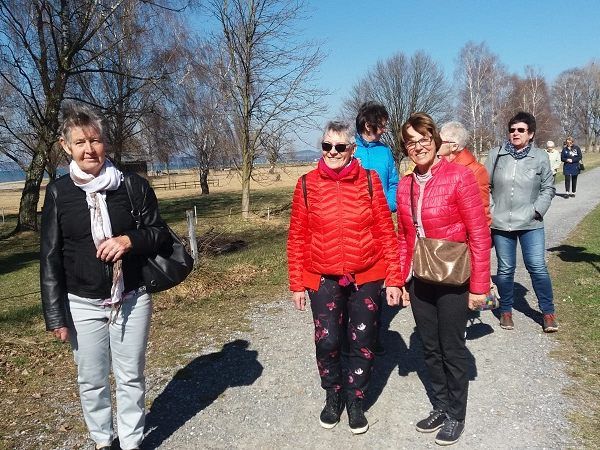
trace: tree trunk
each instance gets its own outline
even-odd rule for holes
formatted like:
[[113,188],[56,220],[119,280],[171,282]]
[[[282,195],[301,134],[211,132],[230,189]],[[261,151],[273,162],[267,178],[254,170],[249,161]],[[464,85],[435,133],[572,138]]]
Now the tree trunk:
[[242,211],[242,216],[244,219],[248,219],[250,215],[250,185],[253,159],[248,150],[243,154],[242,165],[242,206],[241,204]]
[[28,231],[38,231],[37,210],[41,183],[43,178],[46,161],[47,149],[41,147],[45,144],[40,142],[39,147],[26,172],[26,178],[24,187],[22,193],[20,203],[18,220],[15,232]]
[[209,169],[200,169],[199,177],[200,181],[201,195],[208,195],[209,193],[209,188],[208,181]]

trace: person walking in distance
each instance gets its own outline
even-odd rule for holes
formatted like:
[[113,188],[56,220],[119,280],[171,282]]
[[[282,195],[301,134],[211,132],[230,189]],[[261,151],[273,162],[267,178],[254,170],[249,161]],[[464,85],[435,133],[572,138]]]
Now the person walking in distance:
[[561,153],[561,159],[563,162],[563,172],[565,179],[565,186],[566,196],[575,197],[577,188],[577,179],[580,172],[580,163],[582,159],[582,153],[580,148],[574,144],[573,136],[569,136],[565,141],[565,145]]

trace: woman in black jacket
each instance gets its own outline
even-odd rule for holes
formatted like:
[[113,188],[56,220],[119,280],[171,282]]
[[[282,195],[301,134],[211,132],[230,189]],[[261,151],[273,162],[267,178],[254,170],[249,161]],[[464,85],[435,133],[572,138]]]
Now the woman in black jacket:
[[[146,180],[134,174],[123,175],[107,158],[103,118],[87,106],[70,104],[63,111],[60,142],[63,148],[72,158],[68,174],[48,184],[42,214],[40,272],[43,310],[47,329],[63,342],[70,340],[77,366],[81,402],[86,424],[97,449],[109,449],[114,438],[109,374],[112,365],[116,386],[118,436],[123,449],[138,449],[143,438],[145,411],[145,351],[147,343],[152,305],[150,296],[146,291],[141,273],[144,256],[152,254],[171,239],[167,228],[159,214],[156,196]],[[131,212],[131,204],[124,181],[124,176],[131,177],[134,204],[142,204],[142,226],[138,230]]]
[[566,196],[575,197],[577,188],[577,179],[580,172],[580,163],[582,159],[582,153],[580,148],[576,145],[574,143],[573,137],[570,136],[565,139],[565,145],[561,153],[561,159],[563,163],[563,172],[565,179],[565,186]]

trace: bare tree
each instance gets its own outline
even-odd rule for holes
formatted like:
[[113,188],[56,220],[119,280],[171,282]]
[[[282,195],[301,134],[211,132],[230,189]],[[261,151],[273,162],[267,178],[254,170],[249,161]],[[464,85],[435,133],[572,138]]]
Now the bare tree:
[[400,158],[401,126],[414,111],[425,111],[438,120],[445,120],[450,110],[450,90],[440,66],[433,61],[431,57],[422,52],[418,52],[409,58],[402,53],[398,53],[384,61],[380,61],[353,87],[349,97],[344,101],[344,114],[348,120],[353,120],[361,104],[366,101],[371,100],[383,104],[387,109],[390,116],[388,127],[391,132],[382,139],[394,150],[396,158]]
[[525,76],[522,78],[515,75],[509,78],[512,92],[504,107],[503,122],[507,123],[514,114],[518,111],[527,111],[535,116],[537,125],[536,130],[535,140],[539,143],[543,142],[554,137],[558,129],[558,122],[551,107],[548,87],[544,78],[540,71],[535,69],[531,66],[525,66]]
[[303,125],[315,126],[314,119],[324,110],[321,101],[324,92],[316,87],[313,78],[322,59],[319,47],[313,43],[299,42],[299,32],[296,28],[306,9],[306,2],[301,0],[207,0],[208,10],[219,23],[221,30],[218,43],[221,53],[220,87],[228,103],[229,118],[241,159],[242,199],[241,208],[244,219],[250,216],[250,186],[255,159],[259,148],[259,139],[265,129],[298,131]]
[[479,154],[484,150],[497,143],[505,133],[502,117],[503,107],[509,95],[506,70],[497,56],[490,51],[485,43],[468,42],[461,50],[458,57],[455,79],[458,95],[458,109],[460,118],[472,132],[471,139],[471,145],[475,154]]
[[[10,135],[28,155],[25,184],[22,194],[16,231],[37,229],[37,208],[40,186],[49,155],[57,137],[59,110],[74,76],[92,72],[115,70],[111,68],[99,67],[93,63],[103,55],[110,53],[118,41],[107,41],[100,47],[95,37],[110,30],[116,15],[126,0],[83,0],[76,2],[60,0],[33,0],[26,2],[15,0],[0,0],[0,62],[2,69],[0,76],[19,99],[17,107],[26,120],[13,115],[14,120],[8,120],[4,117],[0,124],[3,133]],[[166,0],[139,1],[151,8],[161,8],[160,4],[173,4]]]
[[600,67],[593,61],[583,68],[568,69],[559,75],[553,85],[552,89],[554,109],[559,119],[562,130],[565,136],[572,135],[584,140],[587,151],[591,151],[599,145],[600,131]]
[[272,131],[266,130],[261,136],[259,140],[259,145],[269,164],[269,173],[274,174],[276,165],[282,158],[284,154],[289,155],[292,144],[291,142],[281,130],[277,131]]

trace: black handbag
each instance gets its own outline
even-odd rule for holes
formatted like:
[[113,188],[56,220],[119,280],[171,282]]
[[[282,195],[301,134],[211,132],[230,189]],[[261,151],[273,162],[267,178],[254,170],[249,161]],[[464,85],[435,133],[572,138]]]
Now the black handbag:
[[[148,256],[142,268],[142,276],[145,282],[147,292],[152,293],[164,291],[181,283],[189,274],[193,270],[194,261],[185,248],[184,244],[174,231],[166,224],[171,238],[171,242],[165,243],[156,254]],[[137,230],[142,228],[141,217],[141,209],[135,206],[133,200],[131,181],[131,176],[125,176],[124,181],[132,208],[131,213],[136,223]]]

